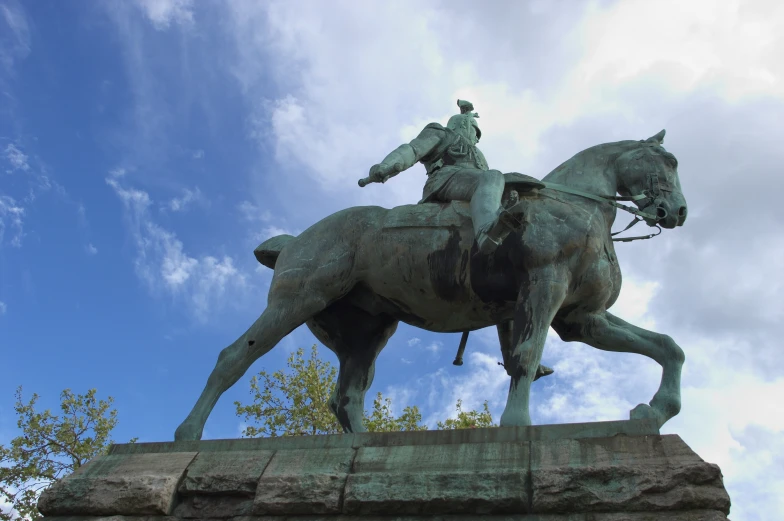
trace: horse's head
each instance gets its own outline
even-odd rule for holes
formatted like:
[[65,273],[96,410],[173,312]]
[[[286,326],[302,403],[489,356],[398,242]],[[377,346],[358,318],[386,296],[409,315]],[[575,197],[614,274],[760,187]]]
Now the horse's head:
[[638,145],[620,155],[616,163],[618,174],[618,192],[625,196],[643,194],[647,197],[635,201],[638,207],[648,213],[656,215],[656,220],[646,219],[646,223],[650,225],[656,224],[671,229],[684,224],[687,214],[686,201],[682,193],[677,168],[677,158],[663,148],[662,143],[666,131],[662,131],[650,138],[639,142]]

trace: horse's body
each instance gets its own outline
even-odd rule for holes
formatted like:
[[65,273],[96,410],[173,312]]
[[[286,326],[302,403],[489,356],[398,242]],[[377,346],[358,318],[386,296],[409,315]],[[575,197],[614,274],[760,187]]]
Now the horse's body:
[[[326,218],[287,243],[276,263],[272,286],[287,286],[286,278],[291,277],[299,292],[301,269],[332,280],[338,293],[350,290],[339,299],[373,315],[386,314],[399,321],[434,332],[456,332],[479,329],[513,319],[519,285],[526,274],[542,266],[557,265],[558,276],[566,280],[580,280],[564,304],[569,305],[572,299],[591,296],[597,306],[611,306],[620,290],[620,270],[614,260],[614,250],[605,221],[592,209],[581,208],[577,196],[557,194],[555,198],[537,197],[527,201],[531,222],[524,232],[505,242],[490,262],[473,253],[474,239],[466,202],[404,206],[389,210],[378,207],[357,207],[344,210]],[[588,281],[601,281],[602,291],[579,291]],[[373,247],[348,251],[351,244],[365,244]],[[527,242],[536,242],[539,248],[527,248]],[[534,234],[550,235],[545,241]],[[509,277],[517,279],[515,284],[509,284]],[[336,242],[333,235],[339,235],[342,240]]]
[[[583,197],[547,189],[522,198],[526,208],[526,223],[518,233],[512,234],[490,258],[477,255],[467,203],[432,203],[388,209],[356,206],[329,216],[296,237],[277,237],[259,259],[275,270],[270,289],[268,307],[247,333],[223,351],[194,410],[176,433],[177,440],[199,438],[206,418],[220,395],[243,375],[249,366],[298,326],[305,322],[318,339],[339,356],[340,374],[330,405],[346,432],[363,430],[364,395],[373,380],[375,358],[401,321],[433,332],[457,332],[497,325],[505,364],[512,381],[501,425],[529,425],[528,393],[541,357],[548,326],[552,325],[564,340],[579,340],[602,349],[641,353],[656,359],[663,367],[662,385],[650,405],[639,405],[631,414],[637,417],[655,417],[661,424],[678,412],[682,350],[668,337],[636,328],[606,312],[620,294],[621,276],[610,235],[616,209]],[[676,188],[668,198],[657,199],[662,226],[671,228],[684,222],[685,210],[673,157],[660,148],[662,133],[644,142],[628,141],[596,146],[572,157],[544,180],[597,194],[633,193],[645,188],[646,164]]]

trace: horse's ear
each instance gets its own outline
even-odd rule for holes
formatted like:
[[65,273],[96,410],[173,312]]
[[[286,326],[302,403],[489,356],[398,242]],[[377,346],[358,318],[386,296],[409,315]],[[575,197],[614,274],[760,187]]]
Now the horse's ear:
[[660,132],[653,136],[647,139],[646,142],[660,144],[662,144],[666,132],[663,128]]

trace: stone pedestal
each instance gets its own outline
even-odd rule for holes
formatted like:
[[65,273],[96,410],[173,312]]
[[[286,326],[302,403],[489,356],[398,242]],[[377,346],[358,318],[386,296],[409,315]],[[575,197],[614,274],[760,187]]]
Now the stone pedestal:
[[676,435],[660,435],[655,425],[647,420],[542,426],[397,433],[370,433],[320,436],[115,445],[108,456],[99,457],[43,493],[38,507],[47,519],[96,520],[112,516],[112,521],[231,519],[238,521],[458,520],[537,521],[724,521],[731,505],[718,466],[704,462]]

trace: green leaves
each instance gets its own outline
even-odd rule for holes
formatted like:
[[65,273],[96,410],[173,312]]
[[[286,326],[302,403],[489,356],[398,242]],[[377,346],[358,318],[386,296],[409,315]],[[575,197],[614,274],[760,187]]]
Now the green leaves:
[[369,432],[411,431],[420,430],[427,430],[427,425],[420,425],[422,417],[417,406],[412,406],[406,407],[400,417],[394,417],[391,410],[391,399],[387,398],[383,398],[381,393],[379,392],[374,400],[373,409],[369,416],[365,415],[364,422],[366,427]]
[[468,412],[462,411],[462,400],[458,399],[456,406],[457,412],[457,419],[450,418],[442,422],[437,423],[438,429],[445,430],[454,429],[492,427],[497,426],[493,423],[487,400],[484,403],[482,412],[474,410]]
[[329,363],[318,359],[317,346],[313,345],[309,359],[304,359],[304,350],[300,348],[289,356],[287,363],[289,372],[278,371],[272,374],[262,371],[251,379],[251,387],[252,403],[247,405],[235,401],[237,415],[249,423],[253,422],[257,424],[245,427],[242,434],[246,437],[272,437],[284,435],[331,434],[344,432],[327,404],[337,376],[337,369]]
[[[69,474],[96,456],[105,454],[111,444],[110,433],[117,424],[117,411],[111,408],[114,399],[110,397],[106,400],[97,399],[95,388],[82,395],[73,393],[69,388],[61,392],[60,414],[54,414],[48,409],[42,412],[35,410],[39,395],[33,394],[29,402],[23,403],[22,388],[18,387],[16,394],[15,412],[18,418],[17,425],[22,434],[13,439],[8,447],[0,445],[0,499],[11,503],[21,517],[33,520],[40,518],[36,505],[39,492],[54,482]],[[11,513],[0,512],[0,520],[11,520]]]
[[[246,437],[282,436],[316,434],[331,434],[344,432],[328,405],[329,399],[336,383],[337,369],[328,362],[319,359],[317,347],[313,345],[309,359],[304,359],[304,349],[299,349],[287,359],[288,371],[278,371],[272,374],[262,371],[251,379],[251,389],[252,403],[246,405],[235,401],[237,414],[248,424],[241,433]],[[422,415],[417,406],[407,406],[399,417],[393,414],[391,400],[378,393],[373,402],[372,410],[365,414],[364,423],[369,432],[427,430],[427,426],[422,424]],[[457,418],[438,423],[438,429],[452,429],[494,426],[487,401],[482,411],[462,411],[462,401],[457,400]]]

